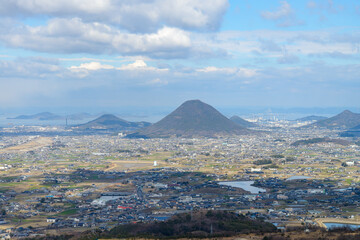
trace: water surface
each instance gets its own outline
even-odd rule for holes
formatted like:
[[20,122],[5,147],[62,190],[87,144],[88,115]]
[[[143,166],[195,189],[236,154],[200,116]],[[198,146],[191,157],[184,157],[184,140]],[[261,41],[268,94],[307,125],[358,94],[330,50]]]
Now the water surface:
[[266,192],[266,189],[260,188],[251,185],[254,184],[254,181],[230,181],[228,182],[219,182],[220,185],[222,185],[234,187],[243,189],[252,193],[253,194],[261,193],[262,192]]
[[330,229],[337,228],[349,228],[353,230],[360,229],[360,225],[356,224],[351,224],[337,223],[333,223],[325,222],[323,223],[326,227],[326,228]]
[[309,179],[312,177],[306,176],[292,176],[287,179],[285,180],[287,181],[294,180],[298,180]]

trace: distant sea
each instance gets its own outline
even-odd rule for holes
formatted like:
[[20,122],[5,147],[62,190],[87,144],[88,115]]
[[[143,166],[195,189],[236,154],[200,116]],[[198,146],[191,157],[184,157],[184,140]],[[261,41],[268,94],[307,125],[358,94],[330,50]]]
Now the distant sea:
[[[64,126],[66,125],[66,121],[65,119],[57,120],[49,120],[27,119],[8,119],[8,117],[15,117],[19,115],[8,115],[2,114],[4,115],[0,115],[0,127],[25,126]],[[153,123],[156,122],[165,116],[165,115],[142,116],[123,116],[116,114],[115,115],[125,120],[130,121],[140,122],[141,121],[145,121]],[[76,125],[86,123],[98,117],[93,117],[91,118],[85,118],[81,120],[74,120],[68,119],[68,126]]]
[[[1,115],[0,118],[0,127],[4,127],[23,126],[65,126],[66,124],[66,120],[47,120],[27,119],[7,119],[7,116]],[[68,120],[68,125],[75,125],[85,123],[91,120],[93,120],[93,118],[89,119],[77,120]]]

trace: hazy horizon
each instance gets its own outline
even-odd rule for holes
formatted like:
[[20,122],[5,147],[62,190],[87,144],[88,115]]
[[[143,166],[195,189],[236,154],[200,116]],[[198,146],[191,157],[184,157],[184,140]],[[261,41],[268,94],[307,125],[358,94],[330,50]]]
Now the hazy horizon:
[[[20,115],[31,115],[44,112],[49,112],[63,116],[81,113],[87,113],[92,114],[92,116],[78,120],[68,120],[68,124],[77,124],[84,123],[97,117],[103,114],[113,114],[126,120],[131,121],[147,121],[153,123],[158,121],[176,109],[179,106],[174,106],[172,107],[152,107],[148,108],[144,107],[126,107],[99,109],[95,108],[91,109],[77,108],[72,109],[62,108],[49,109],[47,108],[19,108],[9,109],[12,111],[5,111],[0,108],[0,127],[8,125],[10,123],[17,125],[65,125],[65,120],[24,120],[6,119],[9,117],[16,117]],[[281,120],[294,120],[306,116],[315,115],[329,117],[336,115],[345,110],[349,110],[360,114],[360,107],[349,107],[305,108],[293,107],[295,108],[263,107],[219,107],[213,105],[216,109],[229,118],[234,115],[236,115],[250,119],[261,117],[268,119],[275,117]]]

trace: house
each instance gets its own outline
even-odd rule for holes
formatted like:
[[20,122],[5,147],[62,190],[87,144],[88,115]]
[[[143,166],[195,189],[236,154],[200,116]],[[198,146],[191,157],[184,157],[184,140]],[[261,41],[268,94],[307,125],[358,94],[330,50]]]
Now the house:
[[47,223],[54,223],[58,220],[56,218],[47,218]]
[[353,161],[346,161],[346,165],[349,166],[354,166],[355,164],[355,162]]

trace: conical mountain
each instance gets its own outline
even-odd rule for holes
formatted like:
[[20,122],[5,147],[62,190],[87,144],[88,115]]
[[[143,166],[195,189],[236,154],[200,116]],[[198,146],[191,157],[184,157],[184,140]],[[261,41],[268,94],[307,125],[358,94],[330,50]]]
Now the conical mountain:
[[119,130],[133,129],[148,126],[150,125],[150,123],[142,122],[130,122],[111,114],[105,114],[87,123],[76,126],[75,128],[81,130],[110,130],[114,129]]
[[360,124],[360,114],[351,112],[352,111],[346,110],[341,113],[333,117],[315,122],[315,123],[305,126],[306,127],[320,127],[332,129],[339,128],[346,128],[344,129],[352,128]]
[[190,100],[185,102],[174,111],[158,122],[148,127],[139,130],[139,131],[127,136],[129,137],[143,137],[147,138],[162,137],[170,137],[174,136],[181,137],[191,137],[202,136],[211,137],[223,135],[248,134],[254,132],[238,125],[231,121],[211,106],[198,100]]
[[248,121],[238,116],[235,115],[231,117],[230,120],[239,125],[246,128],[251,127],[257,127],[258,125],[254,123]]

